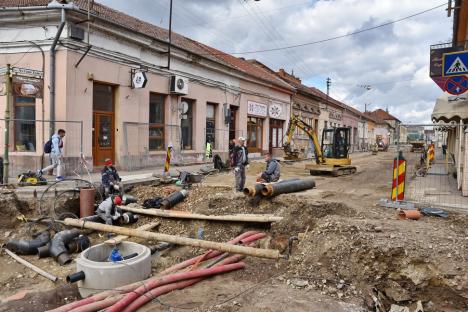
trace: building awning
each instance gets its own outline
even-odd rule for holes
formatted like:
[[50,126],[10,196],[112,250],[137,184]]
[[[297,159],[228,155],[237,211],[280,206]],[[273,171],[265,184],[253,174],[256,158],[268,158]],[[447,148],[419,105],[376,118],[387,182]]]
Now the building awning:
[[438,98],[437,99],[431,116],[433,122],[446,122],[444,123],[453,122],[468,121],[468,97],[465,95],[457,96],[453,96],[447,93],[445,93]]

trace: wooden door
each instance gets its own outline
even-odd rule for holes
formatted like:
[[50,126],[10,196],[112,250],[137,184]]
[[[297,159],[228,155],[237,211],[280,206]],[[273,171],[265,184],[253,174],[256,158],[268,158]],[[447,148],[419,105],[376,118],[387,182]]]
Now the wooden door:
[[104,165],[105,159],[108,158],[112,159],[114,161],[115,138],[114,131],[114,113],[93,112],[93,117],[93,162],[95,166],[99,166]]
[[230,117],[229,128],[229,139],[230,143],[232,141],[230,140],[237,139],[236,134],[236,123],[237,111],[237,107],[233,106],[230,106],[231,113]]
[[105,159],[109,158],[115,162],[114,156],[115,146],[115,136],[114,132],[115,128],[114,97],[115,86],[95,82],[93,86],[93,162],[94,166],[99,166],[104,165]]

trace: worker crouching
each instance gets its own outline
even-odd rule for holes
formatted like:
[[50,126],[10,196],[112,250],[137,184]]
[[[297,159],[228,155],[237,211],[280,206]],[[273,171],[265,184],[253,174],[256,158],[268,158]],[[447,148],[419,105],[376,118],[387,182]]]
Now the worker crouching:
[[121,179],[116,169],[113,165],[112,159],[107,158],[105,161],[105,165],[101,172],[101,181],[104,188],[105,195],[106,197],[112,194],[118,194],[123,195],[123,187],[121,183]]
[[135,223],[138,219],[138,215],[135,215],[129,212],[123,212],[118,206],[122,204],[122,200],[120,196],[110,196],[101,203],[96,210],[96,214],[94,216],[86,217],[83,220],[97,222],[101,221],[108,225],[123,224],[128,224]]
[[264,160],[266,161],[266,170],[260,173],[257,177],[257,182],[264,183],[277,182],[280,178],[280,166],[278,161],[272,158],[271,154],[267,152],[264,156]]

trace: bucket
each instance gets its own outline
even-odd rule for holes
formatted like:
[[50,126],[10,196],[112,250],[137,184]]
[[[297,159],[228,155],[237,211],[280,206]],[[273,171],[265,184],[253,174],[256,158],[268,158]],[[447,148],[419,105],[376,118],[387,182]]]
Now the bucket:
[[82,188],[80,191],[80,218],[86,217],[94,215],[95,193],[95,189],[93,188]]
[[417,210],[401,210],[398,215],[399,219],[402,220],[410,219],[413,220],[417,220],[421,218],[421,213]]

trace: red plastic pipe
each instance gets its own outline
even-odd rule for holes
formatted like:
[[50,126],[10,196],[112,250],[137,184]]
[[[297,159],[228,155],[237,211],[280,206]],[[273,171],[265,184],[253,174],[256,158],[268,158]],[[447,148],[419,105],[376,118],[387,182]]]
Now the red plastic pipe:
[[[129,293],[122,299],[105,311],[108,312],[120,312],[128,306],[135,300],[139,297],[147,297],[146,294],[149,291],[157,287],[170,284],[181,281],[181,280],[196,279],[235,270],[240,269],[245,267],[245,263],[243,262],[221,265],[211,268],[172,274],[163,277],[157,280],[150,281],[141,286],[134,291]],[[152,298],[147,298],[150,300]]]
[[[170,267],[163,271],[157,274],[162,275],[178,271],[196,263],[205,260],[210,259],[217,256],[222,254],[222,252],[215,250],[209,250],[203,254],[187,260]],[[246,238],[259,233],[258,231],[249,231],[240,235],[232,240],[226,243],[233,244],[238,244],[242,240]]]
[[125,294],[123,294],[116,296],[112,296],[100,301],[95,302],[85,305],[83,305],[71,310],[68,311],[71,312],[91,312],[100,311],[111,306],[117,302],[124,297]]
[[[206,276],[173,283],[158,287],[148,291],[137,299],[132,301],[124,310],[117,310],[115,311],[128,312],[133,312],[137,310],[142,306],[148,302],[161,295],[165,294],[174,290],[181,289],[190,286],[199,282],[203,280],[210,275],[206,275]],[[245,267],[245,262],[238,262],[240,263],[229,264],[207,269],[212,271],[211,275],[215,275],[236,270],[241,269]]]
[[[47,312],[67,312],[77,307],[104,300],[105,299],[110,296],[123,293],[127,293],[133,291],[138,287],[141,286],[141,283],[159,277],[152,277],[148,279],[143,281],[139,281],[131,284],[122,286],[114,290],[110,290],[99,293],[89,297],[62,306],[55,309],[46,311]],[[163,271],[158,274],[160,276],[165,274],[174,272],[185,268],[191,265],[202,261],[206,259],[210,259],[217,256],[223,253],[215,250],[210,250],[203,254],[187,260],[171,267]],[[266,235],[257,231],[248,231],[227,242],[232,244],[236,244],[242,241],[246,241],[250,236],[261,234]]]
[[125,308],[122,312],[131,312],[136,311],[142,306],[148,302],[159,296],[170,292],[176,290],[185,288],[201,281],[206,278],[195,278],[197,279],[192,279],[184,281],[174,283],[158,287],[146,293],[138,298]]

